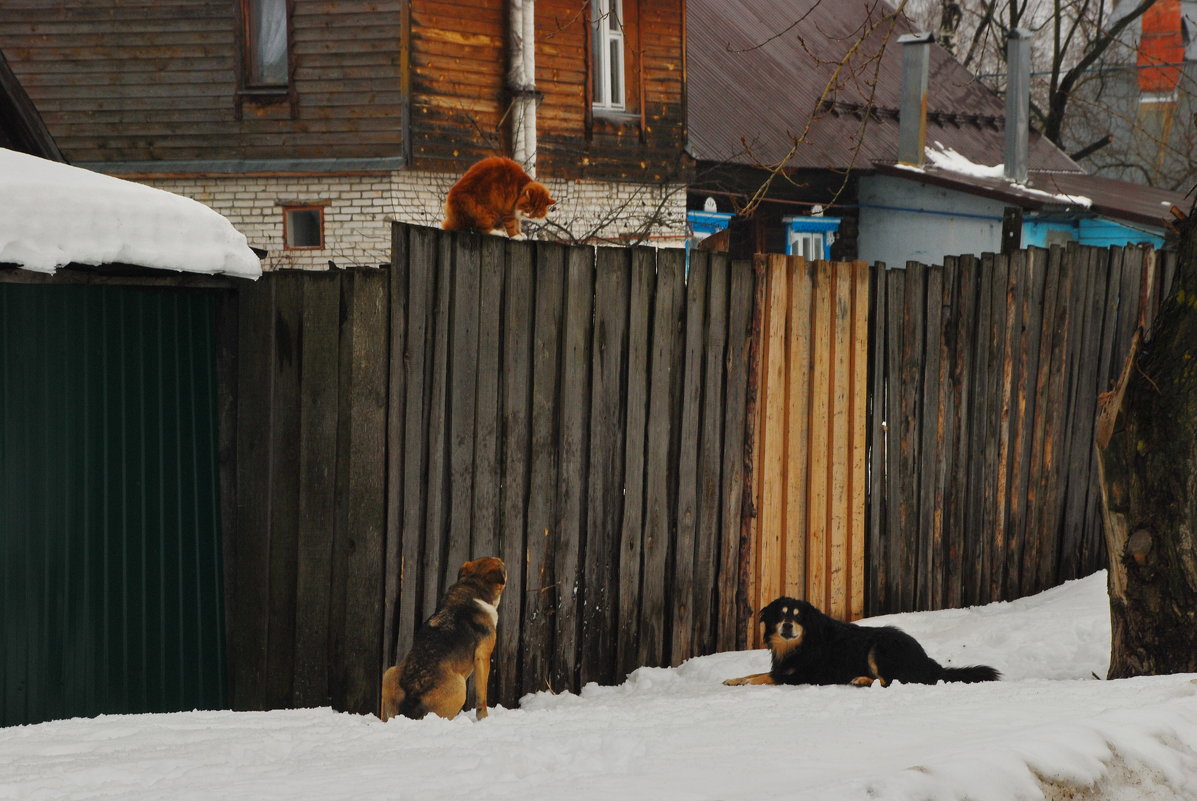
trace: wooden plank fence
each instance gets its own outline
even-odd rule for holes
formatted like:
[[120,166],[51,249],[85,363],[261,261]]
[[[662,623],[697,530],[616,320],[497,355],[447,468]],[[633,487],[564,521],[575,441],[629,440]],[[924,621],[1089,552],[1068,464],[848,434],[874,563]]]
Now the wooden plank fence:
[[[865,580],[866,437],[867,433],[869,266],[864,263],[807,262],[798,257],[758,256],[756,266],[762,277],[759,343],[759,389],[754,421],[756,427],[752,492],[757,515],[750,537],[747,600],[754,612],[782,594],[804,598],[840,620],[863,617]],[[761,644],[759,625],[749,622],[749,642]]]
[[1168,284],[1172,264],[1138,248],[1053,250],[950,260],[944,268],[910,264],[904,270],[768,256],[748,265],[698,251],[687,269],[681,252],[570,247],[396,225],[390,269],[269,273],[221,312],[222,469],[229,660],[235,709],[323,705],[359,712],[375,711],[381,670],[396,661],[466,559],[496,553],[509,564],[493,675],[495,701],[511,707],[524,692],[620,681],[631,669],[759,643],[750,615],[781,593],[806,597],[837,617],[981,603],[1029,594],[1104,566],[1091,451],[1096,399],[1117,372],[1139,314],[1140,288],[1150,273],[1149,320]]
[[1141,288],[1154,287],[1145,297],[1151,320],[1172,267],[1141,247],[1098,249],[1075,247],[948,259],[942,268],[910,263],[903,269],[875,269],[870,317],[874,376],[871,397],[868,610],[870,614],[971,605],[1025,596],[1105,567],[1093,448],[1097,395],[1107,390],[1120,369],[1139,316]]
[[466,558],[494,552],[508,563],[509,581],[500,612],[494,698],[511,706],[522,693],[540,689],[571,690],[590,680],[610,684],[640,665],[673,665],[690,656],[736,645],[737,621],[719,611],[732,607],[739,580],[739,550],[748,348],[755,275],[747,264],[734,269],[723,257],[700,254],[686,276],[683,252],[560,246],[397,226],[392,281],[392,346],[388,458],[389,496],[383,663],[396,660]]
[[534,689],[577,690],[585,681],[616,682],[638,666],[675,664],[690,656],[735,647],[743,626],[734,602],[739,587],[749,349],[756,280],[751,265],[698,253],[687,272],[682,251],[570,247],[396,225],[390,269],[271,273],[240,291],[234,384],[236,432],[222,464],[236,494],[226,525],[230,656],[234,707],[248,709],[329,704],[341,710],[374,711],[382,668],[395,662],[467,558],[496,554],[508,563],[509,581],[500,612],[492,698],[509,706]]
[[239,288],[235,384],[222,389],[235,399],[233,445],[220,453],[222,470],[236,494],[225,521],[226,612],[233,707],[242,710],[326,705],[358,711],[372,709],[377,693],[376,666],[381,658],[385,478],[384,443],[386,396],[386,272],[366,270],[322,273],[280,272]]

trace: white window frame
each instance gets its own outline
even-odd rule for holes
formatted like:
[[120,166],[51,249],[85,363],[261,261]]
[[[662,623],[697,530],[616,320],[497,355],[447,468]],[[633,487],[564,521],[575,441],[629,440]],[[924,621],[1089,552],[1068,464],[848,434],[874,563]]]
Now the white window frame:
[[801,256],[808,260],[830,260],[830,249],[836,238],[841,219],[834,217],[810,216],[783,217],[783,222],[786,226],[786,254]]
[[[626,106],[626,66],[622,0],[591,0],[591,25],[592,67],[595,71],[593,108],[602,111],[623,111]],[[613,57],[618,63],[612,64]]]

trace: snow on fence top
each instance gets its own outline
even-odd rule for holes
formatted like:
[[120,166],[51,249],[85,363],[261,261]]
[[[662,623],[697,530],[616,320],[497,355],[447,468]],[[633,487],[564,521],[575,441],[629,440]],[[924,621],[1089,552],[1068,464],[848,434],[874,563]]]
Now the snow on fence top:
[[219,213],[192,199],[122,179],[0,148],[0,262],[49,273],[70,263],[93,265],[120,263],[160,269],[212,274],[224,274],[257,279],[261,274],[260,261],[247,244],[246,237]]

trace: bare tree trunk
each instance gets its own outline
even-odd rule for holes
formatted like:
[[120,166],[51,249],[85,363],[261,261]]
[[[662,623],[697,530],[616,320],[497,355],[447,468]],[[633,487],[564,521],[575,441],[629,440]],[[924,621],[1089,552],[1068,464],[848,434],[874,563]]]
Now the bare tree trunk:
[[1109,678],[1197,671],[1197,208],[1184,223],[1172,293],[1162,306],[1150,337],[1138,348],[1138,334],[1117,387],[1105,400],[1098,419],[1097,444],[1102,473],[1105,530],[1110,562],[1109,583],[1112,629],[1112,648]]

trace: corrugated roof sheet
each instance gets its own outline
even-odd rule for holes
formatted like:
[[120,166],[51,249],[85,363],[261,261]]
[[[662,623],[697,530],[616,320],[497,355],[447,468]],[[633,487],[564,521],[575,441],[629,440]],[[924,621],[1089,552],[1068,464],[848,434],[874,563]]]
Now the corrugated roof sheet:
[[[878,172],[997,199],[1033,211],[1055,210],[1071,212],[1085,212],[1135,225],[1160,228],[1173,219],[1171,208],[1175,206],[1187,212],[1192,203],[1183,193],[1150,187],[1108,178],[1077,173],[1060,173],[1048,171],[1031,171],[1027,183],[1021,186],[1000,178],[971,175],[930,167],[917,171],[893,165],[877,165]],[[1091,203],[1077,202],[1079,198],[1087,198]]]
[[[875,162],[895,162],[897,155],[902,53],[897,37],[914,29],[905,17],[886,19],[893,9],[881,0],[687,0],[689,152],[698,160],[769,166],[787,159],[789,167],[823,169],[868,168]],[[929,78],[927,144],[938,142],[977,163],[994,164],[1003,161],[1004,102],[975,79],[943,49],[933,45]],[[1032,132],[1029,165],[1034,169],[1080,171],[1079,167],[1051,143]],[[829,81],[833,85],[826,102],[819,104]],[[844,69],[836,70],[850,52]]]

